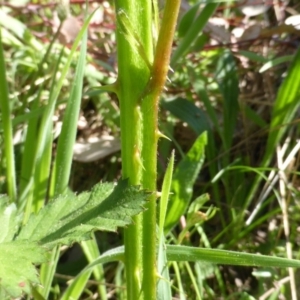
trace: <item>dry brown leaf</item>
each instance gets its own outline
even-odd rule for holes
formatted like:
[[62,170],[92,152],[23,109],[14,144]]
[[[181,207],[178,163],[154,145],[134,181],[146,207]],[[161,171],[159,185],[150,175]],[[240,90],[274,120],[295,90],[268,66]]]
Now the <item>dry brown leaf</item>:
[[[61,27],[58,39],[63,44],[68,44],[73,42],[76,38],[81,28],[81,25],[79,21],[76,17],[72,16],[68,16],[63,22],[62,27]],[[55,32],[58,28],[60,24],[60,20],[57,15],[57,13],[54,13],[53,26],[53,31]]]
[[90,162],[98,160],[103,158],[107,156],[120,150],[121,146],[120,141],[112,136],[104,136],[96,140],[84,142],[76,142],[73,149],[73,159],[77,161],[84,162]]
[[260,24],[254,24],[245,29],[245,30],[239,40],[241,41],[250,40],[258,38],[260,34],[262,29]]
[[222,18],[211,18],[206,25],[204,29],[204,31],[210,35],[211,37],[212,38],[222,43],[230,43],[231,39],[231,34],[227,28],[229,27],[229,25],[227,21]]

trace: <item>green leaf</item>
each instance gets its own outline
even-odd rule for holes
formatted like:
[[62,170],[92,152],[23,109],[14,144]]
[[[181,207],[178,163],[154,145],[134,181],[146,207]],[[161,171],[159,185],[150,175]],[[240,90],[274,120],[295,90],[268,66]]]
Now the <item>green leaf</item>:
[[285,55],[287,56],[282,56],[274,59],[267,62],[260,68],[259,73],[262,73],[280,64],[287,62],[291,62],[293,60],[294,56],[295,55]]
[[255,62],[264,63],[266,63],[268,60],[268,58],[262,56],[256,53],[251,51],[239,50],[238,53],[243,56]]
[[223,136],[224,136],[225,149],[228,150],[231,146],[235,128],[236,128],[237,115],[239,108],[238,101],[239,89],[238,85],[239,83],[238,79],[236,66],[235,61],[233,56],[230,52],[226,50],[223,55],[219,58],[216,74],[217,80],[224,99],[223,109],[224,119],[224,132]]
[[181,57],[185,57],[185,55],[184,55],[193,44],[193,43],[197,38],[198,36],[202,31],[208,20],[218,7],[219,3],[207,3],[201,12],[194,21],[185,35],[179,43],[172,57],[171,61],[171,65],[174,65]]
[[17,209],[15,203],[11,203],[11,204],[7,206],[8,200],[6,197],[1,196],[0,199],[0,225],[1,223],[0,232],[0,243],[9,242],[13,240],[13,238],[17,231],[20,219],[17,215]]
[[204,149],[207,142],[207,137],[206,133],[199,136],[187,154],[180,162],[176,168],[173,177],[171,188],[171,192],[173,193],[170,197],[169,205],[167,214],[165,222],[165,232],[167,232],[177,223],[179,219],[185,212],[187,208],[192,197],[193,191],[193,186],[195,182],[200,170],[204,160]]
[[38,284],[38,278],[36,270],[33,264],[41,263],[45,261],[44,249],[33,242],[25,241],[12,241],[14,242],[2,243],[0,245],[0,290],[2,290],[0,294],[5,293],[12,297],[19,297],[23,292],[28,293],[30,292],[30,284]]
[[216,264],[237,265],[244,266],[254,266],[277,267],[285,268],[288,267],[295,267],[300,268],[300,261],[296,260],[264,255],[254,254],[216,249],[204,248],[198,248],[185,246],[171,245],[167,245],[167,255],[168,261],[201,261],[208,262]]
[[187,122],[190,127],[199,135],[205,131],[209,130],[209,124],[207,119],[207,115],[199,108],[195,104],[188,100],[183,98],[178,98],[162,102],[162,107],[170,111],[173,115],[177,117],[184,122]]
[[184,36],[193,25],[193,23],[195,20],[196,15],[198,11],[200,4],[201,3],[197,3],[187,11],[182,17],[178,26],[178,36],[180,37],[184,37]]
[[143,206],[149,193],[144,191],[140,191],[138,187],[128,186],[127,180],[119,182],[114,188],[114,184],[110,183],[99,184],[94,187],[91,192],[84,192],[77,196],[73,195],[68,195],[60,196],[54,201],[45,206],[37,215],[31,215],[27,224],[21,231],[18,240],[25,240],[38,241],[40,244],[52,247],[58,244],[69,244],[89,239],[91,231],[98,230],[114,231],[118,226],[125,226],[131,223],[131,217],[143,211]]

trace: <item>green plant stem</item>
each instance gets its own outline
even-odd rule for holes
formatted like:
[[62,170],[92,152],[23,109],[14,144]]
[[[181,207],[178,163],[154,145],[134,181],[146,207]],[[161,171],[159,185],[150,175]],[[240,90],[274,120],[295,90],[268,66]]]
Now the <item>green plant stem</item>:
[[159,98],[160,95],[164,87],[167,75],[169,69],[170,57],[172,49],[172,44],[180,6],[180,0],[166,0],[163,17],[159,33],[156,49],[152,70],[151,75],[150,90],[155,92],[154,98]]
[[[118,75],[117,86],[121,112],[120,116],[122,159],[122,172],[123,178],[129,178],[130,184],[141,184],[142,169],[145,162],[141,160],[142,144],[142,122],[141,109],[139,103],[140,96],[145,88],[150,77],[149,62],[151,63],[153,59],[153,50],[151,30],[152,15],[151,14],[151,1],[145,0],[136,1],[128,0],[116,0],[117,30],[116,34],[117,38],[118,52]],[[134,218],[135,225],[129,226],[125,231],[125,264],[127,288],[127,299],[139,299],[142,284],[141,279],[143,275],[142,260],[142,217],[138,216]],[[144,58],[139,54],[138,47],[143,53]]]
[[[160,95],[164,87],[169,67],[170,56],[172,48],[173,37],[180,5],[180,1],[170,0],[165,3],[164,13],[158,38],[154,60],[149,84],[147,90],[149,90],[149,95],[145,97],[142,101],[143,129],[142,135],[143,139],[143,147],[142,155],[144,169],[143,167],[142,181],[143,187],[153,191],[156,190],[157,166],[157,144],[159,136],[158,125],[158,107]],[[143,215],[143,245],[148,245],[143,250],[143,269],[148,271],[144,273],[143,280],[143,291],[146,299],[156,299],[156,198],[154,194],[149,200],[148,209]]]
[[[151,1],[144,0],[140,1],[116,0],[117,25],[118,59],[118,67],[119,71],[117,84],[121,115],[122,161],[123,178],[129,178],[131,184],[142,184],[142,187],[152,191],[156,191],[157,145],[158,139],[160,135],[158,129],[158,105],[161,92],[164,86],[169,66],[169,62],[173,39],[180,2],[179,0],[167,0],[158,39],[155,56],[153,61],[152,12]],[[127,284],[127,299],[156,299],[156,195],[150,197],[146,213],[134,219],[135,225],[129,226],[125,231],[125,261]]]

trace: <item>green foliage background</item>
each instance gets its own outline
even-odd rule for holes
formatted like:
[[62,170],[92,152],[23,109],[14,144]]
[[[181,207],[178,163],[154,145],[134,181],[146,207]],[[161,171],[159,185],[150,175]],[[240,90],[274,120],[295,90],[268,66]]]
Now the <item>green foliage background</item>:
[[[0,52],[0,84],[1,134],[0,193],[7,196],[0,197],[0,298],[17,297],[23,292],[37,299],[84,299],[92,297],[126,299],[124,265],[123,230],[118,235],[101,231],[114,231],[132,223],[132,217],[144,211],[150,197],[161,196],[158,203],[157,258],[158,278],[157,299],[176,297],[180,299],[256,299],[260,297],[296,299],[299,293],[296,284],[299,272],[288,267],[299,268],[299,182],[299,135],[298,116],[300,93],[300,50],[290,42],[299,40],[299,30],[278,24],[272,28],[265,26],[264,32],[255,39],[234,45],[225,43],[211,44],[211,36],[204,28],[212,16],[230,19],[238,24],[241,14],[237,3],[187,1],[189,8],[180,16],[174,40],[169,79],[162,94],[158,113],[160,134],[168,138],[160,139],[158,149],[158,189],[161,193],[129,185],[127,181],[119,181],[117,186],[109,182],[91,187],[98,181],[118,181],[121,177],[121,160],[119,151],[108,155],[96,162],[85,164],[72,161],[75,142],[109,135],[120,138],[120,104],[114,95],[120,88],[113,84],[117,77],[115,54],[116,45],[114,3],[106,2],[85,9],[83,2],[60,7],[53,3],[36,2],[17,4],[7,0],[0,8],[1,39]],[[65,46],[49,25],[57,11],[61,20],[72,16],[81,22],[77,38]],[[150,67],[152,62],[147,60],[133,26],[124,16],[117,25],[124,29],[121,33]],[[80,243],[75,269],[72,262],[64,264],[62,258],[71,256],[73,243]],[[103,15],[102,28],[93,31],[94,21],[98,13]],[[272,6],[266,14],[274,24],[275,10]],[[82,117],[88,125],[81,129],[77,121]],[[160,13],[155,11],[153,23],[157,25]],[[291,0],[288,7],[297,10],[296,2]],[[279,282],[278,288],[273,288],[274,282]],[[252,18],[261,23],[260,16]],[[153,44],[157,37],[154,29]],[[233,266],[249,266],[241,269]]]

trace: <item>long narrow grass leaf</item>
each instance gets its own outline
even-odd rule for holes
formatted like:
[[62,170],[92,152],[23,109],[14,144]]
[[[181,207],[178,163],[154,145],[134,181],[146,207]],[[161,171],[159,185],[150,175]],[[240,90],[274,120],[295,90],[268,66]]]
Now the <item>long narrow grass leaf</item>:
[[238,84],[239,84],[238,79],[235,61],[234,58],[230,52],[226,50],[220,58],[218,64],[216,74],[217,80],[219,84],[219,87],[223,96],[223,113],[224,117],[223,126],[224,126],[223,133],[224,141],[225,145],[224,146],[227,151],[230,148],[233,137],[237,119],[237,114],[239,109],[238,100],[239,89]]
[[208,262],[216,264],[237,265],[242,266],[254,266],[275,267],[279,267],[283,268],[292,267],[300,268],[300,261],[298,260],[288,259],[279,257],[269,256],[257,254],[251,254],[247,253],[215,249],[200,248],[184,246],[172,245],[167,245],[167,256],[169,261],[201,261]]
[[[292,122],[296,112],[300,105],[300,49],[298,49],[288,71],[285,79],[279,89],[272,112],[271,123],[268,137],[267,144],[262,163],[261,162],[261,167],[267,167],[273,157],[274,151],[280,141]],[[259,175],[255,180],[250,190],[247,198],[245,202],[244,208],[247,208],[251,202],[253,198],[258,186],[262,179]],[[247,220],[246,224],[249,225],[251,221]]]
[[285,55],[287,56],[283,56],[276,58],[273,60],[267,62],[259,69],[259,73],[262,73],[278,65],[283,63],[290,62],[293,60],[294,56],[292,55]]
[[170,277],[167,262],[165,241],[164,234],[164,225],[167,209],[168,201],[170,193],[170,189],[172,181],[172,177],[174,164],[174,151],[172,151],[171,157],[165,174],[162,189],[160,201],[159,222],[159,235],[158,256],[157,261],[159,278],[157,286],[157,298],[162,300],[167,299],[171,299]]
[[8,194],[12,202],[16,200],[17,194],[16,180],[15,163],[14,155],[13,136],[10,102],[7,82],[5,61],[2,42],[1,31],[0,29],[0,102],[1,116],[3,125],[4,143],[4,152],[6,160],[6,175]]
[[182,98],[175,98],[175,99],[162,102],[162,107],[170,111],[173,115],[177,117],[184,122],[188,123],[190,127],[194,130],[197,135],[201,134],[205,131],[209,130],[209,125],[206,113],[189,100]]
[[[86,257],[89,263],[93,262],[96,259],[100,256],[99,246],[98,245],[97,240],[94,233],[92,235],[92,240],[85,241],[81,242],[81,246]],[[93,275],[96,280],[100,282],[104,282],[105,280],[104,274],[104,270],[103,266],[100,264],[94,268],[93,271]],[[106,288],[106,286],[102,284],[99,284],[97,288],[98,290],[99,295],[102,300],[107,300],[108,298],[108,294]]]
[[172,180],[173,171],[174,163],[174,151],[172,151],[171,157],[165,174],[162,189],[160,201],[160,206],[159,221],[159,225],[160,235],[163,231],[163,229],[167,210],[168,200],[170,195],[170,191]]
[[197,138],[192,147],[187,154],[176,167],[173,178],[171,188],[171,192],[173,193],[170,197],[169,205],[167,214],[165,222],[165,232],[167,232],[177,223],[179,219],[185,212],[187,208],[192,197],[193,191],[193,186],[196,180],[204,160],[205,152],[204,150],[207,142],[207,135],[205,132]]
[[174,65],[180,57],[183,57],[184,55],[192,45],[193,43],[196,39],[201,31],[202,31],[208,20],[218,7],[219,3],[210,3],[205,6],[192,25],[184,37],[179,43],[171,59],[171,65]]
[[74,80],[64,116],[63,121],[62,130],[58,142],[57,149],[57,153],[54,168],[55,172],[52,176],[54,182],[54,190],[56,195],[64,192],[68,185],[73,155],[73,147],[75,142],[77,130],[77,124],[79,116],[80,107],[82,96],[83,81],[85,66],[85,62],[87,47],[87,33],[85,32],[82,42]]
[[62,300],[67,300],[72,299],[74,300],[79,299],[85,287],[87,282],[90,277],[93,270],[92,271],[92,268],[87,271],[83,273],[78,276],[70,283],[68,287],[64,292],[63,296],[59,299]]

